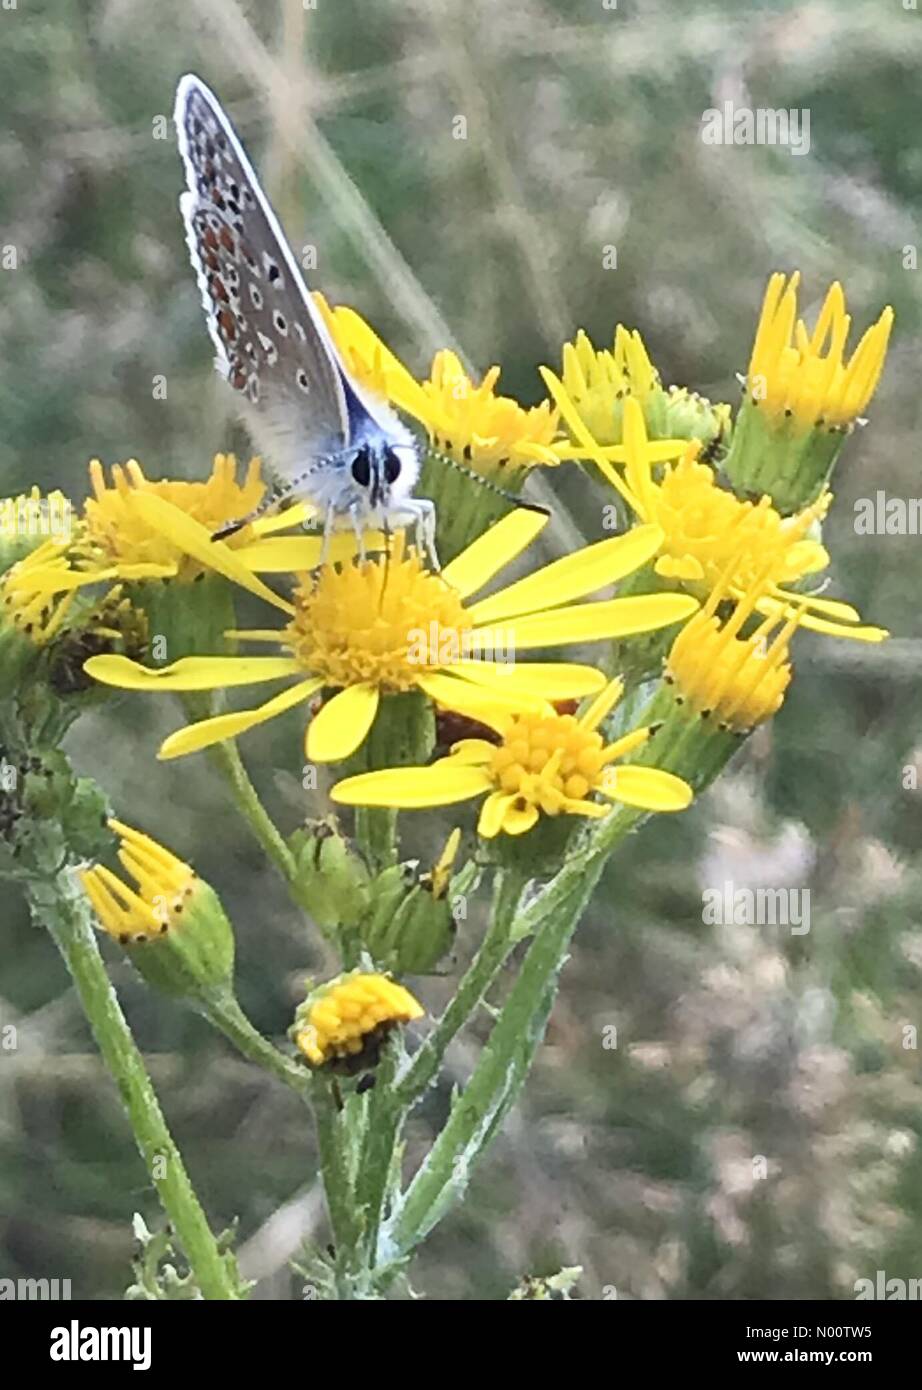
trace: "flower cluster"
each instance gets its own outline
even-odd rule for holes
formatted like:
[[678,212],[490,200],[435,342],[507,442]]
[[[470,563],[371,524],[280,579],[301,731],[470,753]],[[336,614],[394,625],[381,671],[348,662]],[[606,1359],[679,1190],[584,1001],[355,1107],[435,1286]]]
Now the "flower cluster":
[[[583,331],[563,347],[559,373],[541,368],[547,398],[528,407],[499,392],[499,366],[476,376],[446,347],[419,381],[353,310],[317,300],[317,311],[359,389],[416,424],[421,467],[417,490],[436,504],[436,547],[404,528],[356,533],[301,499],[287,506],[269,490],[258,458],[243,471],[224,454],[200,480],[153,480],[138,462],[89,466],[89,496],[81,508],[55,492],[0,500],[0,875],[25,884],[34,915],[53,931],[130,1109],[142,1154],[170,1156],[167,1179],[150,1169],[168,1213],[188,1185],[86,925],[91,911],[107,941],[153,988],[189,1003],[243,1054],[312,1104],[332,1239],[310,1267],[317,1286],[376,1297],[459,1192],[522,1085],[542,1034],[574,929],[613,849],[648,816],[682,813],[787,698],[793,681],[792,645],[825,636],[876,644],[888,636],[829,588],[831,557],[822,538],[837,457],[878,386],[893,319],[886,309],[849,355],[844,293],[833,284],[811,331],[797,315],[798,276],[770,278],[738,409],[663,381],[639,332],[616,324],[610,347],[596,348]],[[60,740],[84,707],[116,697],[142,702],[150,693],[178,697],[160,759],[209,757],[296,906],[322,935],[330,966],[307,990],[280,1047],[254,1029],[234,995],[235,931],[216,891],[184,858],[111,815],[103,790],[71,769]],[[463,1089],[446,1097],[444,1125],[404,1187],[405,1122],[438,1077],[454,1038],[484,1008],[489,1035]],[[302,822],[288,835],[271,818],[241,759],[269,723],[304,792]],[[526,496],[533,474],[582,482],[598,501],[599,533],[562,552],[547,511]],[[461,955],[470,958],[444,1011],[432,1024],[405,978],[452,974]],[[227,1251],[215,1244],[203,1265],[218,1296],[238,1296]],[[192,1250],[208,1233],[197,1205],[183,1239]],[[469,903],[486,875],[493,891],[485,928],[482,902]],[[453,807],[448,826],[432,826],[436,807]]]
[[[330,800],[385,828],[380,860],[355,854],[336,826],[291,842],[294,892],[333,936],[347,934],[383,968],[430,968],[451,942],[453,919],[446,897],[460,840],[456,832],[437,895],[398,864],[394,814],[475,801],[480,850],[502,862],[542,840],[539,826],[592,837],[619,805],[629,816],[682,811],[752,729],[777,714],[791,682],[790,644],[799,630],[873,643],[888,635],[825,590],[830,557],[822,541],[833,466],[844,439],[866,408],[880,377],[893,315],[886,309],[848,357],[844,295],[833,285],[811,333],[796,315],[797,276],[769,281],[739,411],[663,382],[639,333],[617,325],[610,349],[596,349],[583,331],[563,348],[560,374],[542,368],[548,399],[529,409],[498,393],[498,366],[475,379],[452,350],[437,352],[427,377],[419,381],[353,310],[316,303],[345,363],[362,387],[417,423],[425,464],[421,486],[438,503],[440,570],[403,533],[320,536],[310,505],[259,510],[267,495],[258,459],[239,481],[235,460],[219,454],[205,482],[151,481],[134,460],[110,471],[90,464],[91,496],[64,534],[7,550],[0,586],[0,631],[39,650],[56,641],[80,592],[104,585],[111,613],[127,602],[146,618],[151,640],[144,648],[116,640],[85,653],[84,674],[99,689],[179,694],[188,720],[165,739],[158,754],[167,760],[215,748],[298,710],[307,766],[333,765]],[[83,882],[103,925],[124,944],[167,936],[186,943],[179,962],[147,950],[138,959],[189,972],[191,932],[177,928],[187,897],[208,898],[185,864],[116,822],[136,892],[103,867],[86,872]],[[293,1041],[313,1067],[360,1056],[394,1024],[418,1016],[417,1002],[392,980],[361,967],[314,992],[300,1012]],[[564,555],[534,562],[548,515],[515,502],[532,473],[572,462],[587,466],[598,492],[603,535]],[[268,614],[264,627],[237,627],[233,594],[240,589],[262,601]],[[237,688],[279,684],[262,703],[223,702]],[[639,719],[624,716],[641,678],[657,682]],[[351,885],[352,908],[329,902],[328,882]],[[211,903],[190,918],[213,922],[222,916]],[[165,890],[166,916],[151,907],[156,885]]]

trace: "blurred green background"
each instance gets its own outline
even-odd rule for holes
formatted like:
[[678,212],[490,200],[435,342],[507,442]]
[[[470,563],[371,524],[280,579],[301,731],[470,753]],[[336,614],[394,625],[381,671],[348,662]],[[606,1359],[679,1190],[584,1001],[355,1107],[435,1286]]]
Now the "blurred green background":
[[[857,1277],[922,1277],[922,1104],[918,1051],[904,1046],[904,1028],[922,1023],[921,791],[904,790],[904,767],[922,764],[916,693],[922,662],[920,538],[855,536],[855,498],[919,493],[920,272],[903,267],[920,234],[922,149],[915,137],[922,20],[895,0],[795,4],[572,0],[253,0],[23,0],[0,11],[0,244],[17,247],[18,268],[0,271],[0,495],[37,483],[85,495],[87,459],[139,458],[150,476],[202,476],[219,447],[246,448],[215,376],[177,209],[181,172],[168,118],[178,75],[192,68],[216,89],[245,138],[295,246],[317,246],[316,286],[368,316],[414,369],[426,371],[433,349],[452,340],[480,370],[500,362],[505,389],[529,403],[542,398],[537,363],[559,364],[560,343],[580,325],[609,345],[616,320],[640,328],[665,379],[735,402],[768,272],[801,268],[808,315],[839,277],[859,331],[892,302],[897,330],[869,427],[847,443],[827,538],[834,555],[834,588],[895,634],[883,649],[851,649],[806,633],[796,643],[797,675],[781,716],[751,740],[729,774],[688,815],[652,824],[616,858],[577,940],[533,1079],[461,1210],[442,1225],[414,1265],[414,1286],[436,1298],[503,1298],[521,1274],[581,1263],[586,1298],[851,1298]],[[0,1053],[0,1276],[71,1277],[75,1297],[119,1298],[129,1280],[131,1210],[157,1220],[156,1202],[55,951],[8,888],[0,902],[0,1023],[17,1025],[19,1050]],[[217,1226],[239,1214],[243,1263],[263,1298],[301,1296],[287,1262],[304,1238],[324,1234],[309,1137],[298,1102],[242,1063],[192,1015],[149,997],[111,952],[116,982],[200,1194]],[[68,745],[78,765],[101,779],[120,815],[162,839],[220,887],[238,925],[241,999],[267,1033],[284,1033],[305,972],[327,965],[200,760],[156,765],[152,750],[176,713],[129,697],[79,724]],[[702,924],[701,888],[726,881],[811,888],[812,931]],[[702,145],[701,113],[722,102],[810,109],[812,151]],[[246,741],[248,766],[286,831],[306,813],[291,720]],[[551,479],[559,500],[555,537],[600,535],[600,497],[574,469]],[[410,1155],[444,1111],[444,1090],[414,1120]],[[470,1068],[471,1041],[451,1054],[455,1080]],[[435,1007],[451,982],[428,982],[421,993]],[[153,399],[156,375],[167,378],[167,401]],[[617,269],[603,269],[604,247],[617,247]]]

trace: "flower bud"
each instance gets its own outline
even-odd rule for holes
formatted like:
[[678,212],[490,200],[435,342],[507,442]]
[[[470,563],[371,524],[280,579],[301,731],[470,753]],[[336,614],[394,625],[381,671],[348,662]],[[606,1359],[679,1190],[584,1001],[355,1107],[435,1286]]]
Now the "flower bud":
[[362,941],[375,963],[398,973],[423,974],[432,970],[450,949],[456,930],[449,895],[451,873],[460,840],[460,830],[454,830],[442,855],[432,871],[417,878],[409,864],[386,869],[371,885],[370,893],[374,908],[369,918],[361,927]]
[[290,1036],[311,1067],[323,1067],[353,1075],[376,1066],[382,1043],[393,1028],[423,1016],[423,1008],[408,990],[381,973],[353,970],[315,988],[298,1008]]
[[369,888],[369,874],[363,862],[340,833],[334,816],[309,823],[291,837],[290,846],[296,860],[296,873],[292,885],[293,893],[321,929],[329,934],[344,926],[354,926],[367,907]]
[[137,886],[133,889],[103,865],[84,871],[79,877],[104,931],[117,940],[145,980],[166,994],[206,1005],[231,992],[234,966],[234,939],[231,925],[214,890],[187,865],[149,837],[113,819],[109,825],[121,838],[118,858]]
[[864,335],[849,359],[845,352],[850,322],[841,285],[831,285],[811,335],[796,315],[799,273],[787,280],[783,274],[773,274],[767,287],[745,383],[745,397],[736,421],[731,447],[722,467],[737,493],[757,499],[766,494],[780,514],[788,516],[810,504],[823,492],[847,436],[862,417],[876,389],[882,371],[894,315],[888,306]]

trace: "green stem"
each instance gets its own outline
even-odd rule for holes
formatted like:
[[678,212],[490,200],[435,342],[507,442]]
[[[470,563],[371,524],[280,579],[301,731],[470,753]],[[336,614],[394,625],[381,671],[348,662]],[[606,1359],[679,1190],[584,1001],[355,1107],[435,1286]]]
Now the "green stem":
[[398,1063],[394,1044],[386,1048],[364,1118],[361,1152],[353,1197],[363,1223],[361,1264],[373,1278],[378,1258],[378,1237],[394,1169],[394,1153],[408,1112],[436,1076],[449,1044],[473,1013],[511,952],[514,943],[511,926],[524,882],[524,875],[506,868],[497,875],[490,927],[460,986],[434,1030],[396,1086],[392,1083]]
[[[505,1114],[519,1095],[541,1041],[556,992],[557,978],[565,960],[571,937],[591,897],[610,851],[635,823],[641,813],[621,807],[604,821],[605,831],[582,857],[579,872],[570,871],[569,861],[553,883],[553,903],[534,921],[542,924],[527,951],[520,970],[468,1084],[454,1102],[449,1118],[413,1179],[386,1233],[388,1260],[393,1263],[405,1257],[433,1227],[455,1199],[463,1195],[473,1167],[493,1137]],[[515,942],[534,929],[532,907],[513,915],[507,926],[508,939]]]
[[417,1053],[397,1087],[397,1096],[401,1105],[408,1109],[418,1100],[436,1077],[449,1045],[472,1014],[491,985],[520,937],[512,933],[512,925],[525,880],[524,876],[509,868],[499,870],[494,888],[494,897],[490,925],[478,950],[438,1023]]
[[497,1022],[466,1087],[456,1099],[447,1122],[408,1188],[389,1235],[393,1259],[402,1258],[426,1236],[454,1200],[464,1194],[473,1166],[518,1094],[543,1035],[553,996],[556,977],[562,967],[570,940],[585,903],[585,895],[575,890],[572,897],[532,942]]
[[371,1272],[376,1262],[378,1235],[393,1170],[395,1151],[401,1127],[406,1115],[406,1107],[393,1084],[396,1067],[396,1046],[392,1041],[385,1050],[379,1067],[374,1089],[367,1098],[362,1147],[355,1187],[355,1201],[359,1210],[364,1212],[364,1262]]
[[241,1296],[230,1258],[221,1253],[188,1176],[180,1154],[168,1128],[148,1074],[108,976],[90,921],[89,908],[63,872],[56,881],[32,885],[29,891],[32,915],[49,929],[71,975],[100,1051],[117,1085],[141,1155],[164,1208],[177,1233],[192,1272],[206,1300],[234,1300]]
[[356,808],[355,817],[355,839],[360,852],[371,873],[376,874],[397,863],[396,829],[398,813],[387,808]]
[[228,1039],[242,1055],[258,1065],[304,1097],[309,1093],[310,1075],[307,1069],[281,1051],[260,1034],[243,1012],[235,998],[226,992],[202,1005],[202,1010],[208,1021]]
[[334,1089],[334,1079],[320,1073],[314,1079],[311,1098],[316,1127],[321,1170],[325,1197],[334,1246],[340,1297],[351,1300],[362,1285],[362,1272],[356,1269],[361,1236],[361,1212],[356,1203],[352,1167],[346,1148],[341,1104]]
[[291,883],[296,875],[296,864],[293,854],[265,809],[245,769],[235,740],[229,739],[213,746],[209,751],[212,760],[222,773],[230,790],[235,805],[257,840],[287,882]]

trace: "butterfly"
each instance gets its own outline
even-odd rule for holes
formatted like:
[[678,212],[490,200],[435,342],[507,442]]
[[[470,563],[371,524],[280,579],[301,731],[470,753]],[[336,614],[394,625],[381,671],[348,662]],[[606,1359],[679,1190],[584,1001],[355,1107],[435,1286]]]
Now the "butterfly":
[[[366,529],[410,526],[436,570],[434,502],[411,494],[420,474],[421,456],[417,440],[386,403],[374,398],[350,374],[311,295],[284,234],[239,139],[217,98],[197,76],[187,73],[178,83],[174,117],[187,188],[179,200],[186,238],[216,356],[215,366],[237,395],[242,414],[266,462],[274,487],[260,511],[287,498],[308,501],[323,516],[323,562],[333,530],[352,526],[362,556]],[[229,522],[214,538],[226,536],[251,520],[252,516]]]

